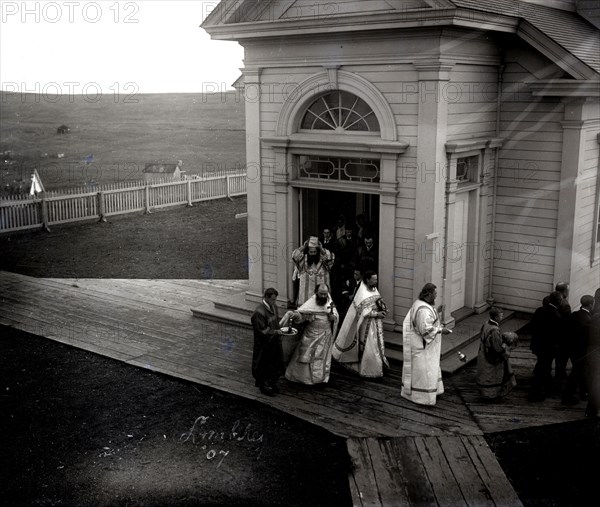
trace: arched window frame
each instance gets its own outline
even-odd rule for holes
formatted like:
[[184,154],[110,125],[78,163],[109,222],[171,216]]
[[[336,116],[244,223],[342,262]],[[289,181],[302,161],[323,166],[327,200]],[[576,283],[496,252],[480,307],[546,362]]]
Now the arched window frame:
[[[365,100],[358,96],[343,90],[337,89],[322,94],[309,104],[301,116],[299,128],[299,132],[310,132],[317,131],[324,134],[333,133],[367,135],[380,137],[381,133],[379,121],[375,112]],[[325,125],[329,128],[316,128],[318,124]],[[311,123],[312,128],[306,128],[306,122]],[[366,127],[352,129],[355,125]]]
[[[363,77],[353,73],[337,69],[333,80],[331,73],[325,71],[316,74],[299,83],[296,88],[297,92],[290,95],[283,105],[278,120],[275,136],[281,138],[285,137],[291,140],[296,136],[302,134],[311,135],[316,138],[321,137],[326,133],[331,136],[348,137],[354,135],[383,142],[392,142],[394,147],[398,139],[395,117],[388,103],[381,92],[371,83]],[[375,112],[380,128],[379,135],[371,135],[365,136],[363,132],[358,131],[344,132],[341,136],[339,132],[319,130],[315,131],[301,131],[300,126],[306,110],[318,97],[332,91],[336,90],[348,92],[360,98]],[[400,142],[400,152],[406,147],[406,143]]]

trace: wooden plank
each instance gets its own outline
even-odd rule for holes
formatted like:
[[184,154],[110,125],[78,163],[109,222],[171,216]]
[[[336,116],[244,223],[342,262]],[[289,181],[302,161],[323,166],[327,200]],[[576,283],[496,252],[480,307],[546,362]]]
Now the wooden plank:
[[415,443],[422,461],[436,498],[438,505],[442,506],[455,507],[467,505],[462,495],[461,491],[451,470],[437,438],[423,438],[419,437],[415,439]]
[[[194,358],[203,357],[205,363],[213,363],[217,365],[222,362],[235,368],[241,366],[249,365],[251,361],[251,343],[248,339],[248,347],[244,347],[244,340],[240,342],[242,346],[229,346],[222,341],[214,340],[214,335],[196,332],[187,334],[187,338],[174,335],[170,340],[160,333],[156,334],[152,331],[139,331],[135,326],[126,328],[115,325],[105,325],[71,317],[66,317],[55,310],[31,309],[25,307],[21,310],[17,305],[5,305],[10,315],[27,327],[28,332],[39,335],[52,337],[57,334],[62,335],[83,337],[92,343],[105,345],[109,354],[111,350],[121,350],[126,351],[128,347],[138,352],[133,355],[139,355],[160,349],[163,356],[179,357],[180,361],[194,353]],[[186,340],[187,344],[181,346],[181,352],[178,353],[177,346]],[[194,345],[199,350],[194,350],[190,343]]]
[[[165,313],[160,317],[156,314],[140,313],[136,309],[108,301],[93,305],[82,303],[80,298],[62,294],[41,294],[29,295],[30,300],[25,307],[54,311],[66,318],[77,320],[83,320],[92,325],[104,326],[107,322],[112,323],[114,327],[123,329],[129,332],[149,333],[153,337],[159,339],[166,338],[175,343],[179,338],[182,327],[191,322],[179,322],[179,327],[177,319],[165,319]],[[17,300],[6,295],[5,300],[17,304]],[[56,302],[55,297],[62,297],[65,301]],[[160,333],[155,333],[156,329]],[[70,304],[65,305],[66,301]]]
[[139,356],[157,347],[156,343],[137,342],[126,336],[119,329],[109,328],[89,328],[84,324],[65,321],[55,317],[53,312],[46,314],[38,311],[20,312],[10,307],[10,317],[1,315],[5,318],[10,318],[13,322],[13,326],[26,332],[60,341],[64,343],[75,344],[81,348],[86,348],[86,343],[97,352],[111,357],[125,355],[129,358]]
[[380,500],[376,485],[376,480],[366,439],[358,439],[350,438],[346,441],[348,452],[352,462],[352,469],[351,480],[354,484],[355,491],[357,491],[358,497],[354,499],[353,504],[365,507],[386,507]]
[[455,479],[467,504],[471,506],[483,507],[487,506],[492,507],[494,506],[491,495],[486,486],[482,481],[460,437],[439,437],[438,440],[449,464]]
[[357,487],[352,472],[348,478],[349,488],[353,507],[363,507],[363,503],[360,499],[360,493]]
[[[157,308],[152,310],[152,314],[148,313],[148,304],[143,302],[133,300],[125,301],[119,301],[116,296],[110,297],[106,297],[101,294],[96,294],[97,297],[90,296],[83,294],[80,288],[64,287],[56,287],[40,284],[35,285],[27,281],[18,283],[18,289],[17,294],[26,295],[30,300],[30,304],[46,304],[45,299],[61,297],[74,298],[74,305],[83,305],[87,308],[96,305],[101,313],[106,314],[107,307],[120,314],[127,311],[134,320],[138,320],[137,315],[143,315],[144,319],[152,321],[158,310],[162,317],[171,317],[186,325],[195,325],[186,306],[177,310],[166,307]],[[131,314],[132,311],[138,311],[138,314]],[[16,285],[17,282],[10,282]],[[11,293],[10,288],[7,292]]]
[[426,471],[426,469],[420,455],[415,439],[411,438],[394,438],[391,442],[393,455],[395,456],[400,472],[399,480],[403,487],[409,500],[409,505],[437,505],[435,493]]
[[121,304],[128,308],[133,309],[137,308],[146,312],[159,310],[163,313],[175,316],[183,316],[190,317],[190,311],[188,306],[174,307],[157,300],[154,301],[155,309],[149,309],[149,302],[141,301],[132,297],[119,297],[118,293],[110,293],[106,294],[96,291],[92,294],[80,287],[61,287],[56,284],[49,283],[42,281],[34,286],[28,282],[24,282],[23,286],[36,289],[31,291],[32,298],[36,293],[41,295],[42,291],[46,295],[56,295],[60,293],[61,296],[73,298],[75,301],[86,299],[96,300],[98,306],[101,308],[103,304],[107,305],[118,306],[116,300],[121,299]]
[[[139,294],[138,298],[153,297],[161,296],[156,292],[166,293],[175,300],[179,298],[207,298],[230,297],[238,294],[242,294],[247,288],[247,281],[245,284],[237,283],[239,281],[229,281],[225,280],[212,283],[209,281],[198,280],[198,283],[193,286],[189,286],[182,283],[175,283],[178,281],[162,280],[137,280],[129,279],[111,280],[109,285],[104,281],[89,279],[78,279],[77,284],[81,281],[93,290],[101,287],[104,291],[110,288],[119,294],[124,291]],[[60,283],[62,280],[51,279],[47,279]],[[186,300],[185,305],[189,304]]]
[[375,410],[383,403],[390,408],[396,421],[397,426],[409,429],[417,434],[423,435],[446,434],[454,432],[480,434],[480,430],[474,423],[469,413],[461,406],[463,413],[459,416],[441,410],[424,408],[400,397],[401,380],[388,384],[381,382],[374,385],[357,377],[349,379],[336,375],[331,378],[330,383],[345,393],[349,393],[348,403],[360,403]]
[[483,437],[476,436],[472,437],[460,437],[471,459],[474,466],[496,505],[501,506],[521,507],[522,503],[513,488],[497,460]]
[[390,439],[366,439],[367,446],[370,456],[380,501],[383,506],[398,505],[408,505],[409,501],[408,496],[404,487],[405,480],[395,455],[393,443]]

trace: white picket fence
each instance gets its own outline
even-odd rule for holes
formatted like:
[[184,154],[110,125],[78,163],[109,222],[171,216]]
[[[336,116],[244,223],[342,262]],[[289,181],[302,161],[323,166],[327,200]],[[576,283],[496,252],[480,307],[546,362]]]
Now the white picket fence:
[[96,186],[92,192],[87,188],[80,188],[46,192],[42,198],[32,198],[28,196],[12,197],[8,199],[0,199],[0,232],[11,232],[29,229],[42,228],[48,229],[50,225],[94,219],[103,219],[110,216],[143,211],[148,213],[153,209],[186,204],[191,206],[195,202],[246,195],[246,172],[236,172],[214,176],[204,176],[175,181],[127,182]]

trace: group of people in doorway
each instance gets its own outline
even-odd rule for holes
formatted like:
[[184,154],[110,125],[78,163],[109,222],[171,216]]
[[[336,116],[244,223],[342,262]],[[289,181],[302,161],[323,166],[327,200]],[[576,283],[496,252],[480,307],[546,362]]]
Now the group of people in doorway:
[[331,296],[340,314],[342,320],[350,305],[351,300],[360,283],[362,273],[378,270],[378,249],[373,227],[364,214],[358,214],[354,225],[348,222],[343,214],[339,216],[335,227],[323,227],[321,237],[313,236],[293,251],[291,257],[294,267],[292,278],[294,295],[288,302],[288,309],[295,309],[312,297],[316,284],[327,282],[331,292]]

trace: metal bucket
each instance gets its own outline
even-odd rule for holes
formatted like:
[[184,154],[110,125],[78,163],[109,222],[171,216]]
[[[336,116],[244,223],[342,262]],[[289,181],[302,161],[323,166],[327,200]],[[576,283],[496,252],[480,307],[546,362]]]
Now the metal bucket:
[[287,366],[297,346],[300,341],[301,336],[297,329],[292,327],[283,327],[281,337],[284,361]]

